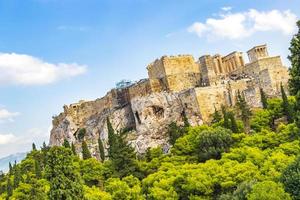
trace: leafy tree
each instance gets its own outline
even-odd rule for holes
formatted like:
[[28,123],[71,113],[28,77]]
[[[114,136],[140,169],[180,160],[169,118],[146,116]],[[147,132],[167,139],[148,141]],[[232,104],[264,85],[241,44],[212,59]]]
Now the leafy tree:
[[296,112],[295,118],[295,122],[298,128],[300,128],[300,92],[299,90],[296,96],[296,110],[295,114]]
[[99,137],[98,141],[98,145],[100,156],[101,161],[104,162],[105,158],[105,154],[104,147],[103,143],[100,137]]
[[89,158],[91,159],[81,160],[80,163],[80,173],[86,185],[90,186],[100,186],[103,182],[104,177],[103,174],[105,169],[104,168],[103,164],[98,161],[94,158]]
[[231,136],[230,131],[227,130],[219,127],[213,130],[205,130],[201,132],[197,138],[197,148],[198,158],[200,162],[203,162],[209,159],[220,159],[221,157],[221,153],[228,151],[232,143],[232,139]]
[[184,134],[185,129],[184,128],[177,125],[176,122],[171,122],[173,123],[169,124],[168,129],[169,143],[172,145],[174,145],[177,139],[183,136]]
[[296,95],[300,90],[300,21],[297,22],[298,29],[298,33],[294,35],[294,36],[291,41],[289,50],[290,50],[289,60],[291,61],[290,75],[289,84],[290,94],[292,95]]
[[233,133],[238,133],[239,131],[238,130],[238,126],[233,112],[229,112],[227,113],[229,120],[230,118],[230,128],[231,126],[230,130],[231,129]]
[[221,121],[222,119],[222,117],[218,110],[217,111],[216,107],[214,107],[214,112],[212,118],[213,116],[212,123],[217,123]]
[[282,182],[284,186],[286,191],[291,194],[292,198],[296,200],[300,200],[300,186],[299,188],[300,182],[300,155],[296,160],[287,167],[282,174],[281,178],[281,182]]
[[63,147],[64,146],[66,148],[70,148],[71,147],[69,141],[66,139],[64,139]]
[[85,128],[81,128],[81,130],[80,128],[77,135],[77,139],[80,141],[82,141],[84,138],[86,134],[86,129]]
[[71,150],[63,147],[52,147],[48,154],[48,160],[46,168],[46,178],[50,183],[49,200],[66,199],[80,200],[83,199],[83,192],[82,183],[78,172],[75,166],[72,162],[72,154]]
[[238,109],[239,107],[240,115],[240,116],[244,124],[245,129],[246,133],[248,133],[250,128],[250,118],[251,114],[252,114],[249,106],[246,101],[244,96],[241,95],[240,91],[238,91],[237,98],[237,104],[236,102]]
[[38,200],[46,200],[48,199],[47,195],[48,189],[47,191],[48,186],[48,182],[45,180],[44,179],[40,180],[35,179],[31,179],[28,183],[20,183],[20,185],[14,192],[11,198],[14,200]]
[[36,147],[35,143],[32,143],[32,150],[35,151],[37,150]]
[[286,94],[282,84],[281,85],[281,93],[283,102],[282,103],[283,111],[287,118],[288,123],[292,123],[293,121],[293,112],[291,108],[291,106],[289,102]]
[[223,123],[224,128],[230,129],[230,124],[228,114],[225,106],[221,105],[223,106],[221,107],[224,121],[224,125]]
[[13,175],[14,172],[11,162],[9,162],[9,175]]
[[263,108],[263,109],[267,109],[268,105],[267,98],[265,93],[261,87],[260,89],[260,95],[261,101]]
[[20,170],[18,166],[16,165],[15,164],[14,171],[14,175],[13,184],[13,188],[17,188],[20,182],[21,178]]
[[35,175],[37,179],[41,179],[42,177],[42,173],[41,166],[39,160],[36,159],[35,162]]
[[9,199],[10,195],[11,197],[13,193],[13,188],[11,182],[10,177],[7,178],[6,191],[7,195],[7,199]]
[[281,184],[276,183],[272,181],[265,181],[258,183],[253,186],[252,190],[247,196],[249,200],[283,200],[283,199],[287,200],[291,200],[291,199],[288,193],[285,192]]
[[184,127],[189,127],[190,125],[190,124],[186,115],[185,111],[183,111],[182,116],[184,124]]
[[77,155],[75,146],[72,141],[71,147],[72,153],[75,155]]
[[137,169],[136,158],[136,154],[134,148],[128,144],[127,143],[125,139],[126,133],[119,134],[115,134],[113,129],[108,119],[107,120],[108,131],[109,147],[108,151],[109,153],[109,158],[111,159],[113,167],[119,177],[124,177],[130,174],[135,173]]
[[92,157],[87,145],[87,144],[84,140],[82,143],[82,158],[85,159],[83,160],[88,159]]
[[157,147],[155,148],[149,148],[147,149],[145,157],[147,162],[150,162],[152,159],[161,157],[163,155],[163,151],[161,147]]

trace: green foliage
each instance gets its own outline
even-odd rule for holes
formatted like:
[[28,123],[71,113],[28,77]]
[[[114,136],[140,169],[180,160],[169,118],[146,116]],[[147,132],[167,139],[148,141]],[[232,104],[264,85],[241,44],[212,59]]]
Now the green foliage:
[[300,199],[300,161],[300,157],[297,158],[299,159],[297,159],[286,168],[282,174],[281,180],[284,185],[286,191],[290,193],[293,198],[293,199],[298,200]]
[[46,178],[50,183],[49,200],[66,199],[72,199],[77,200],[75,199],[81,200],[83,197],[83,192],[82,183],[78,172],[76,168],[72,163],[72,154],[71,150],[63,147],[52,147],[48,154],[48,162],[46,168]]
[[87,145],[86,141],[83,141],[82,144],[82,158],[85,159],[83,160],[88,159],[92,157]]
[[7,178],[6,191],[7,197],[8,197],[12,196],[13,192],[13,186],[12,186],[10,177]]
[[72,142],[71,147],[71,148],[73,155],[77,155],[75,146]]
[[250,125],[251,129],[257,132],[259,132],[263,130],[264,129],[270,130],[270,126],[272,122],[272,118],[271,114],[269,110],[263,109],[265,110],[260,110],[256,111],[250,121]]
[[101,162],[102,161],[106,160],[105,159],[105,155],[103,143],[100,137],[99,137],[98,141],[98,145]]
[[252,114],[249,106],[246,101],[244,96],[242,96],[240,92],[239,90],[237,96],[237,100],[236,104],[239,110],[240,114],[240,116],[244,124],[246,134],[247,133],[248,133],[250,128],[250,124],[249,123],[250,117]]
[[202,131],[196,139],[197,141],[197,149],[196,149],[198,156],[199,161],[201,162],[205,161],[209,159],[220,159],[221,157],[221,153],[228,151],[230,146],[232,143],[231,133],[226,129],[221,128],[217,128],[214,130],[206,130]]
[[276,183],[272,181],[264,181],[254,185],[251,192],[247,195],[247,199],[252,200],[283,200],[283,199],[287,200],[291,200],[290,195],[285,192],[281,184]]
[[261,87],[260,89],[260,96],[263,109],[267,109],[268,105],[267,98],[265,93]]
[[36,147],[35,143],[32,143],[32,149],[33,151],[37,150]]
[[186,130],[186,128],[181,126],[178,126],[175,122],[171,122],[173,123],[169,124],[168,129],[169,143],[172,145],[174,145],[177,139],[183,136]]
[[224,128],[230,129],[230,126],[229,117],[225,106],[222,105],[222,109],[223,119],[223,124]]
[[227,114],[230,121],[230,128],[233,133],[238,133],[238,127],[237,122],[236,120],[233,112],[228,112]]
[[297,22],[298,29],[298,33],[294,35],[293,39],[291,41],[289,51],[290,49],[289,61],[290,59],[291,65],[290,72],[289,87],[291,95],[296,95],[300,90],[300,47],[300,21]]
[[90,159],[80,161],[80,172],[81,176],[85,183],[87,185],[91,187],[92,186],[100,186],[104,179],[103,175],[104,171],[104,166],[98,161],[94,158],[90,158]]
[[80,128],[77,134],[77,139],[80,141],[82,141],[84,138],[86,134],[86,129],[85,128],[81,128],[81,130]]
[[292,123],[293,121],[293,113],[292,108],[289,102],[286,94],[282,84],[281,85],[281,89],[282,101],[283,101],[282,103],[283,111],[285,115],[287,118],[288,123]]
[[218,123],[222,120],[222,116],[218,110],[217,111],[216,107],[214,107],[215,110],[212,117],[212,123]]
[[66,139],[64,139],[63,147],[64,146],[66,148],[70,148],[71,147],[69,141]]

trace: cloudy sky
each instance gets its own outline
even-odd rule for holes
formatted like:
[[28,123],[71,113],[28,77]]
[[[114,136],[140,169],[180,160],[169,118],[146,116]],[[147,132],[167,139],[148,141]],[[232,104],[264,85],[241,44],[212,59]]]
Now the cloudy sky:
[[245,1],[235,0],[227,1],[217,0],[81,0],[0,0],[0,157],[15,153],[30,150],[32,141],[40,145],[44,141],[48,142],[52,116],[62,111],[62,106],[83,99],[89,100],[102,96],[120,80],[125,79],[136,80],[147,77],[146,65],[155,59],[164,55],[191,54],[196,58],[204,54],[222,53],[223,55],[235,50],[246,51],[255,45],[268,43],[270,54],[282,56],[285,66],[290,65],[287,59],[289,42],[292,36],[296,31],[295,22],[300,16],[300,0],[259,0]]

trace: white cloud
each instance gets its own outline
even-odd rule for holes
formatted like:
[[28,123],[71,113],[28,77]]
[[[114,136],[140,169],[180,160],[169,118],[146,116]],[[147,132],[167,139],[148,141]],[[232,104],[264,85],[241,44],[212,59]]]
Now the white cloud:
[[[236,39],[240,39],[248,37],[252,35],[257,32],[272,31],[277,31],[285,35],[289,35],[293,34],[296,30],[296,26],[297,16],[289,10],[283,11],[276,10],[266,11],[260,11],[253,9],[251,9],[245,12],[240,12],[234,13],[228,12],[224,14],[219,14],[217,18],[209,18],[204,22],[196,22],[187,28],[188,32],[197,34],[200,38],[201,37],[205,36],[209,38]],[[229,7],[225,7],[221,9],[225,11],[230,11]]]
[[11,84],[22,85],[40,85],[52,83],[63,79],[73,77],[82,74],[86,72],[86,66],[74,63],[70,64],[60,63],[56,64],[48,63],[38,58],[33,57],[29,55],[20,54],[12,53],[0,53],[0,85],[7,85]]
[[220,8],[224,11],[228,11],[232,10],[232,7],[231,6],[228,6]]
[[12,134],[0,134],[0,145],[3,145],[13,143],[13,142],[15,138],[16,137]]
[[18,116],[19,115],[21,114],[17,112],[11,112],[3,108],[0,108],[0,122],[8,120],[9,121],[13,121],[14,117]]
[[42,128],[44,129],[38,128],[32,128],[23,132],[25,133],[21,135],[11,134],[6,134],[0,133],[0,157],[6,156],[12,154],[20,152],[26,152],[30,150],[33,142],[35,143],[37,147],[41,146],[44,141],[47,143],[45,144],[47,144],[49,140],[50,132],[49,128]]

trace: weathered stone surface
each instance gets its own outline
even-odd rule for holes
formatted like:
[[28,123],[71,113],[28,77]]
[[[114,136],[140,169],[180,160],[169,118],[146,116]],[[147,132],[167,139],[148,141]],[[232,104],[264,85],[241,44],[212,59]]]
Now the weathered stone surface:
[[269,57],[265,44],[255,47],[248,51],[250,63],[245,64],[241,52],[233,52],[224,57],[218,54],[214,56],[207,55],[201,57],[196,63],[192,56],[164,56],[147,66],[149,77],[125,88],[111,90],[105,96],[94,101],[82,101],[64,107],[64,112],[53,118],[53,127],[50,138],[50,145],[62,145],[65,139],[74,144],[78,153],[81,153],[81,142],[77,136],[79,130],[85,127],[86,131],[85,139],[93,156],[99,159],[98,144],[98,139],[102,139],[106,150],[108,147],[108,136],[106,122],[108,117],[117,133],[124,129],[131,130],[128,135],[127,140],[139,153],[143,153],[150,147],[162,146],[166,152],[169,148],[167,130],[168,125],[172,122],[183,124],[182,116],[185,115],[192,126],[210,122],[212,113],[222,105],[229,106],[235,106],[238,91],[245,96],[248,103],[253,107],[261,107],[259,89],[263,88],[268,96],[280,96],[280,83],[286,87],[288,79],[288,71],[283,65],[279,56]]

